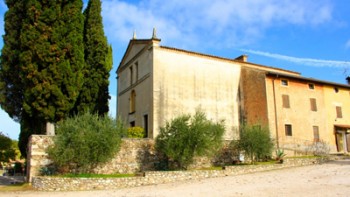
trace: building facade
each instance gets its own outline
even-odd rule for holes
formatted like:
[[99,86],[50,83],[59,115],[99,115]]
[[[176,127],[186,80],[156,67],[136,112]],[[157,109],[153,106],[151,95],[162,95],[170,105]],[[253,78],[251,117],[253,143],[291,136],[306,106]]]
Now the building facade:
[[231,140],[240,138],[238,128],[243,123],[270,127],[271,137],[276,140],[277,148],[289,149],[303,152],[315,143],[322,142],[328,144],[332,152],[345,152],[350,151],[350,140],[348,132],[350,128],[350,86],[302,77],[299,73],[282,69],[247,62],[247,56],[243,55],[235,59],[230,59],[173,48],[159,45],[161,40],[154,35],[151,39],[140,39],[132,38],[117,70],[117,114],[130,127],[139,126],[144,128],[149,138],[154,138],[158,135],[160,127],[164,126],[166,122],[182,114],[193,114],[198,108],[206,113],[207,117],[215,121],[225,120],[225,139]]

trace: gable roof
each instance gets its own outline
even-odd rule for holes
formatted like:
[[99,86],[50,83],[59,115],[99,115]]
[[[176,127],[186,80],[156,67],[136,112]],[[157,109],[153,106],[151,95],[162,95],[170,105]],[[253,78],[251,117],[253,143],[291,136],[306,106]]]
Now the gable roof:
[[158,41],[159,43],[160,39],[154,38],[150,38],[152,39],[132,39],[130,40],[126,50],[122,58],[116,71],[117,74],[122,65],[124,65],[125,60],[126,60],[130,53],[132,49],[135,45],[143,45],[147,46],[149,44],[153,41]]
[[279,68],[275,67],[267,66],[259,64],[248,62],[242,61],[242,60],[226,58],[218,56],[201,53],[185,50],[172,47],[164,46],[159,46],[163,49],[190,54],[192,55],[199,56],[216,59],[225,61],[241,63],[246,64],[247,67],[252,66],[257,67],[263,69],[270,69],[277,70],[281,71],[286,72],[297,75],[301,75],[299,74],[301,73],[293,71]]

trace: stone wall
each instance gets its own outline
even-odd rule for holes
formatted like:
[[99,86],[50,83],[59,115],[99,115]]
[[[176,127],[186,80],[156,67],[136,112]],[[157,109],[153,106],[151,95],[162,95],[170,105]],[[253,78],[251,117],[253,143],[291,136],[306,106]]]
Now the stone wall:
[[[120,150],[114,158],[109,162],[99,166],[93,170],[93,173],[102,174],[118,174],[116,173],[125,174],[156,170],[160,163],[160,159],[154,148],[154,139],[122,139],[122,142]],[[29,142],[29,147],[27,161],[28,159],[27,179],[30,183],[33,177],[40,175],[40,169],[53,163],[49,158],[46,150],[53,142],[53,136],[39,135],[31,135]],[[189,167],[192,169],[197,168],[210,167],[214,162],[216,165],[231,164],[233,160],[232,155],[225,145],[221,153],[217,155],[215,159],[203,158],[195,158],[195,163]]]
[[[159,160],[154,150],[154,141],[151,139],[123,139],[120,150],[116,156],[109,162],[94,169],[94,173],[102,174],[129,173],[133,173],[148,170],[154,170],[154,163]],[[31,183],[32,177],[40,175],[40,169],[49,165],[53,163],[49,158],[46,150],[53,142],[53,136],[39,135],[31,135],[29,142],[28,159],[27,180]]]
[[287,158],[283,164],[259,165],[245,165],[227,166],[220,170],[201,170],[179,171],[147,171],[142,174],[142,176],[125,178],[71,178],[47,177],[34,177],[33,179],[32,186],[36,189],[44,191],[67,191],[107,189],[114,189],[140,186],[175,182],[179,181],[198,180],[209,178],[230,176],[263,171],[308,165],[323,163],[327,159],[317,158],[301,158],[297,159]]
[[46,153],[46,149],[53,143],[52,136],[42,135],[32,135],[29,139],[28,145],[27,160],[27,178],[28,182],[31,182],[32,178],[32,177],[37,176],[40,174],[40,169],[43,167],[50,165],[53,162],[48,158],[48,154]]

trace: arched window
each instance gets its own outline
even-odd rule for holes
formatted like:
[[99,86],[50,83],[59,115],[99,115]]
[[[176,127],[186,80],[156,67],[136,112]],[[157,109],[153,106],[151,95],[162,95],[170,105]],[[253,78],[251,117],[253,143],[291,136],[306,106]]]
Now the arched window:
[[131,91],[130,100],[130,113],[136,112],[135,111],[136,101],[135,103],[136,99],[136,95],[135,90],[133,90]]

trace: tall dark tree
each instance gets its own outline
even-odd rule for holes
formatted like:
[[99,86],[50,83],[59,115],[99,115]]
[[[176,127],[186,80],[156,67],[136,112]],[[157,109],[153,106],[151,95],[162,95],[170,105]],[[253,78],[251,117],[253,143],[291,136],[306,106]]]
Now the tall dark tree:
[[48,1],[28,0],[26,7],[27,12],[26,19],[24,20],[21,39],[22,45],[22,49],[21,60],[23,65],[22,70],[22,76],[24,87],[24,98],[23,107],[26,112],[31,117],[37,116],[42,122],[56,122],[66,117],[68,113],[74,105],[82,85],[82,76],[81,71],[84,65],[83,42],[82,32],[83,32],[82,0],[77,0],[65,1],[67,0]]
[[84,18],[82,11],[83,4],[82,0],[59,0],[53,1],[31,0],[7,0],[8,10],[5,17],[5,27],[4,46],[2,50],[0,73],[0,103],[2,108],[13,118],[21,123],[21,132],[19,145],[24,156],[28,139],[31,134],[45,132],[45,123],[50,122],[56,122],[66,117],[74,106],[82,86],[83,80],[82,70],[84,66],[84,47],[83,40]]
[[85,111],[88,111],[102,115],[108,112],[108,99],[110,98],[108,89],[109,81],[109,74],[112,67],[112,50],[110,45],[109,47],[104,31],[101,13],[101,0],[89,0],[87,7],[84,12],[85,19],[84,26],[84,39],[85,59],[84,80],[84,84],[77,103],[74,113]]
[[21,52],[20,41],[20,34],[25,11],[24,6],[24,1],[20,0],[5,0],[9,10],[5,13],[4,23],[5,21],[5,28],[4,26],[5,33],[3,37],[4,45],[1,52],[0,63],[0,104],[1,108],[5,110],[11,118],[18,122],[21,120],[22,112],[22,105],[23,95],[22,82],[20,78],[21,64],[19,58]]

